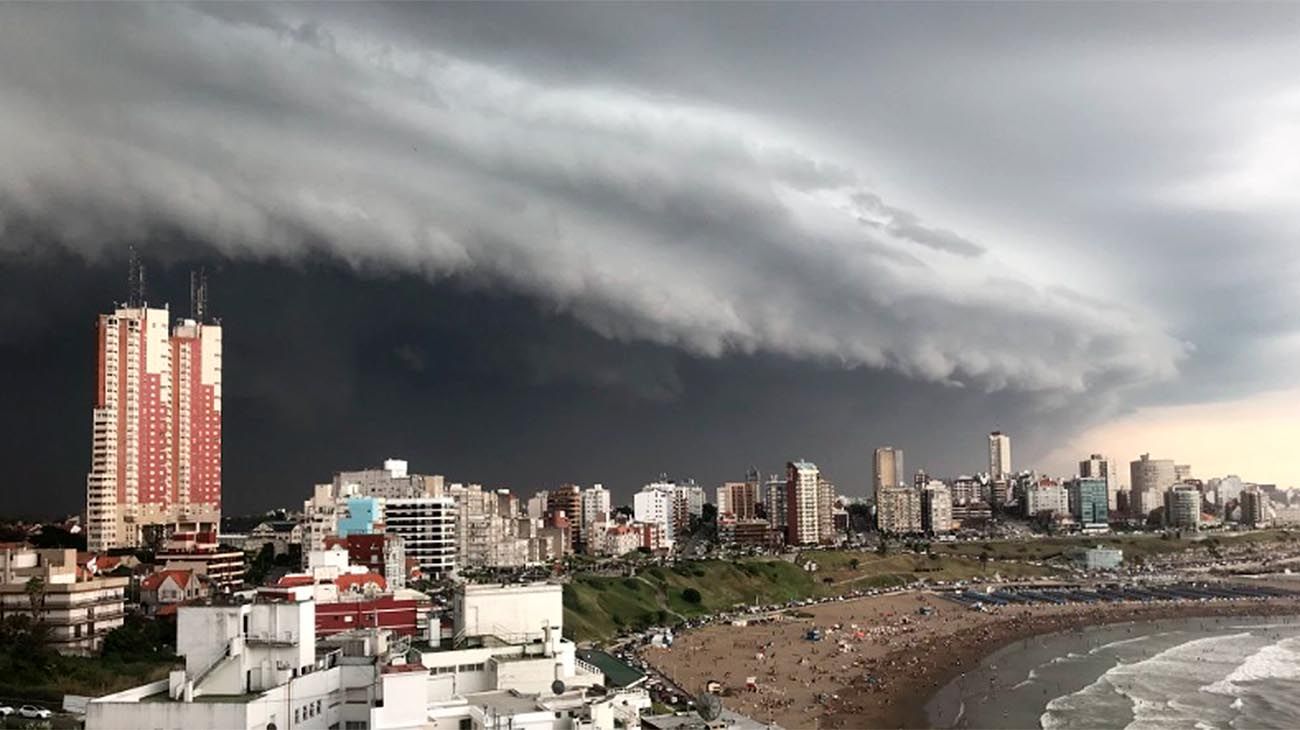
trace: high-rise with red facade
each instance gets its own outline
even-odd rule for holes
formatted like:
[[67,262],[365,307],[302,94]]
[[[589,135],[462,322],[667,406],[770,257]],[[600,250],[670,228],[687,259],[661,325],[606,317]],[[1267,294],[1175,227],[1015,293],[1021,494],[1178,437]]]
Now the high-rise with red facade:
[[202,306],[196,306],[196,319],[181,320],[172,329],[167,308],[150,308],[135,294],[131,303],[99,317],[97,328],[97,368],[92,433],[92,465],[87,480],[87,538],[90,551],[138,546],[176,530],[215,530],[219,522],[221,498],[221,421],[222,333],[220,325],[202,322]]

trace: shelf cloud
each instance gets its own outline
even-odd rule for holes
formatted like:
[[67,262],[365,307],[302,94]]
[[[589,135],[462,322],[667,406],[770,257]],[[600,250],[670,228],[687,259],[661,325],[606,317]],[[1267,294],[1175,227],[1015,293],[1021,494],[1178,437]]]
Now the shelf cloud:
[[[1189,348],[1154,311],[1077,293],[1070,279],[1047,280],[1024,269],[992,233],[966,233],[940,213],[894,200],[862,157],[784,117],[738,104],[598,78],[560,79],[551,73],[413,40],[412,35],[311,6],[259,7],[149,5],[128,7],[8,6],[0,31],[0,193],[0,247],[54,245],[94,258],[132,241],[180,236],[203,241],[233,259],[293,261],[323,252],[364,272],[413,272],[432,280],[450,278],[531,298],[542,310],[566,313],[606,339],[670,346],[703,358],[759,353],[848,367],[888,369],[914,379],[955,386],[1059,395],[1163,382],[1175,377]],[[43,236],[26,236],[37,221]]]

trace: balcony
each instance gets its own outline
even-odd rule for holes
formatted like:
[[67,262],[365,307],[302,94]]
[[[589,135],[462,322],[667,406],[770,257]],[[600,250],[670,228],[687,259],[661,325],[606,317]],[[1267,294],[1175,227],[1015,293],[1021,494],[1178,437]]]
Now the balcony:
[[244,642],[249,645],[256,645],[282,647],[292,647],[298,645],[298,637],[291,632],[282,632],[279,634],[268,632],[256,632],[247,634],[244,638]]

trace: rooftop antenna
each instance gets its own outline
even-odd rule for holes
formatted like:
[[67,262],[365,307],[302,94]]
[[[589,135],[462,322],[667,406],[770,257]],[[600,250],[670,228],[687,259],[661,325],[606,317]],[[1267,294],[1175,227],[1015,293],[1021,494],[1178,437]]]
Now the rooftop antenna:
[[205,322],[208,294],[206,270],[203,266],[196,270],[192,270],[190,274],[190,292],[191,318],[201,325]]
[[145,296],[145,268],[132,244],[129,249],[128,295],[128,306],[132,308],[139,308],[144,306]]

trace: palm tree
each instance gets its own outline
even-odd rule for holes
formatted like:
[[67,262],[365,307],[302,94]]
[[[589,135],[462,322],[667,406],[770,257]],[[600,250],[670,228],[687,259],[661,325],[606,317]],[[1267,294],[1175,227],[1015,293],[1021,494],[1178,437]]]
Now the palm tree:
[[33,620],[38,621],[40,620],[42,610],[45,598],[46,584],[44,578],[37,576],[33,576],[26,582],[25,589],[29,599]]

